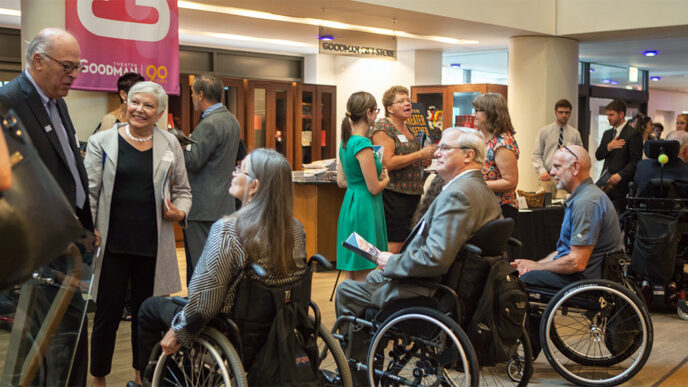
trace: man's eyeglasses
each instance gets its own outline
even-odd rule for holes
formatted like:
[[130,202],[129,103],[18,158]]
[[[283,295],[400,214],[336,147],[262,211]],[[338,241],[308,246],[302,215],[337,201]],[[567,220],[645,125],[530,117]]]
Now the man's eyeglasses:
[[564,149],[574,156],[576,160],[576,161],[580,161],[579,160],[576,154],[565,145],[561,147],[563,148],[561,149]]
[[56,59],[47,54],[43,53],[41,55],[50,59],[54,61],[60,65],[64,68],[65,72],[69,74],[76,70],[78,72],[76,73],[81,73],[85,68],[85,66],[79,63],[77,64],[70,62],[64,62]]
[[472,150],[472,148],[465,147],[459,146],[453,146],[449,145],[446,143],[440,143],[437,148],[438,149],[443,152],[444,152],[450,149],[455,149]]

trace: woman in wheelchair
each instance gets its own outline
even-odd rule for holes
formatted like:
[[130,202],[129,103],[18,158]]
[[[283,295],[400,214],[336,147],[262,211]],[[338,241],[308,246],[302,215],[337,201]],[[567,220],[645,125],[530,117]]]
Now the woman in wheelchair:
[[[189,286],[189,303],[182,307],[176,304],[169,298],[153,297],[145,301],[140,310],[139,325],[141,370],[145,368],[154,346],[159,342],[165,355],[177,352],[181,345],[190,345],[208,322],[219,314],[229,314],[233,306],[238,285],[243,276],[258,280],[268,286],[279,286],[293,281],[301,277],[305,270],[305,236],[303,227],[292,215],[292,186],[290,165],[282,155],[272,150],[258,149],[250,153],[234,171],[229,193],[242,201],[242,208],[233,215],[224,217],[213,224],[206,244]],[[251,263],[259,263],[268,274],[259,278],[253,271],[244,269]]]

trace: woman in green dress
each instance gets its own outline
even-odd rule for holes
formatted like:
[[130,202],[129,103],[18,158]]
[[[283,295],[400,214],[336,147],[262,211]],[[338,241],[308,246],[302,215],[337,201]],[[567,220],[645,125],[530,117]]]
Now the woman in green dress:
[[346,271],[349,279],[363,281],[369,271],[375,268],[375,264],[344,248],[341,244],[354,231],[380,250],[387,250],[387,233],[382,198],[380,194],[389,182],[389,177],[373,147],[368,135],[379,111],[374,97],[369,93],[360,91],[352,94],[347,103],[347,112],[341,126],[341,143],[340,147],[337,180],[339,186],[347,189],[339,215],[337,237],[337,268]]

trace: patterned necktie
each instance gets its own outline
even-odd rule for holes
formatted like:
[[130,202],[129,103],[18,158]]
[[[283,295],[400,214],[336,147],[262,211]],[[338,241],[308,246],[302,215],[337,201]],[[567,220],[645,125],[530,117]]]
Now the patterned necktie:
[[51,99],[48,104],[50,120],[58,138],[76,186],[76,204],[79,208],[83,208],[85,202],[86,196],[77,168],[74,153],[69,142],[69,136],[62,122],[55,99]]
[[563,127],[560,127],[560,130],[558,142],[558,149],[562,147],[564,145],[563,142]]

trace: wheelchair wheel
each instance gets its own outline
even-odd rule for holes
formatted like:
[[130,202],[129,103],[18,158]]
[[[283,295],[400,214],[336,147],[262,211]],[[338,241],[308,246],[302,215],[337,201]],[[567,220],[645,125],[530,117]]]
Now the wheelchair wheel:
[[620,384],[630,379],[643,367],[651,352],[653,337],[652,324],[644,304],[632,291],[613,282],[604,280],[586,280],[569,285],[557,293],[549,303],[543,314],[540,329],[540,338],[544,352],[549,362],[558,373],[571,382],[582,385],[599,385],[610,386]]
[[351,371],[346,357],[338,342],[328,330],[321,324],[318,329],[318,345],[320,357],[320,362],[319,366],[321,383],[325,386],[353,386]]
[[170,355],[161,354],[157,362],[152,379],[152,386],[247,386],[246,376],[239,355],[227,338],[214,328],[207,327],[199,336],[191,348],[182,347],[177,353]]
[[[519,386],[526,386],[533,374],[533,364],[534,360],[531,342],[525,327],[524,327],[522,336],[519,340],[517,350],[511,358],[506,362],[505,367],[506,376],[513,382]],[[485,381],[484,371],[481,370],[481,385],[486,385]],[[499,379],[495,380],[494,385],[504,385],[505,383],[501,381],[501,376]]]
[[418,307],[400,310],[390,316],[380,327],[376,333],[369,348],[367,363],[369,385],[396,386],[404,385],[413,386],[479,386],[479,370],[477,358],[469,339],[457,323],[447,316],[433,309]]

